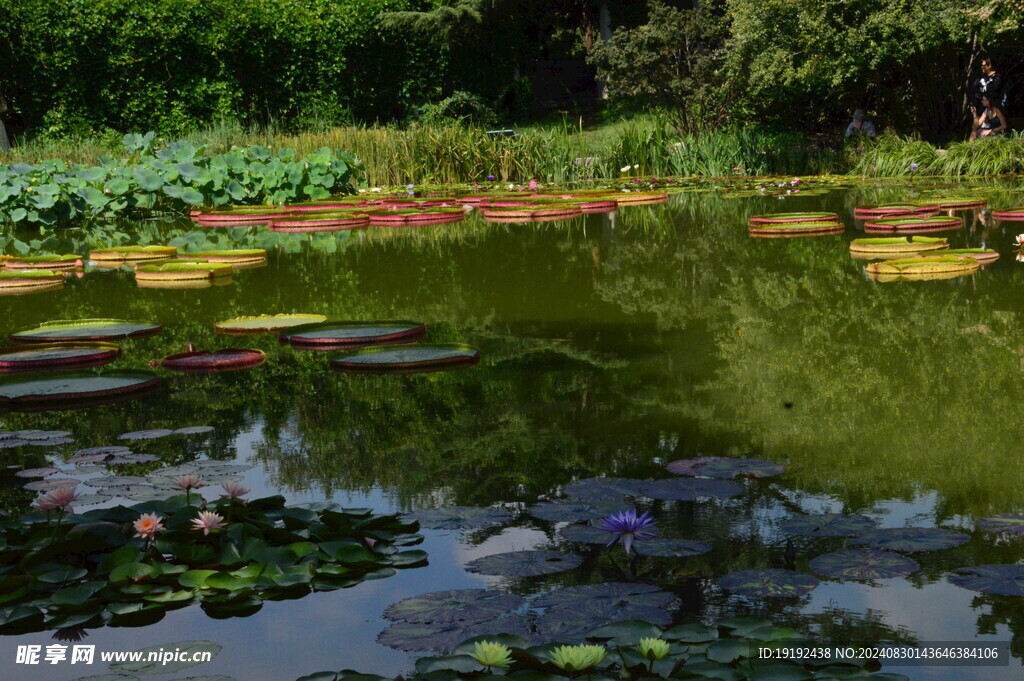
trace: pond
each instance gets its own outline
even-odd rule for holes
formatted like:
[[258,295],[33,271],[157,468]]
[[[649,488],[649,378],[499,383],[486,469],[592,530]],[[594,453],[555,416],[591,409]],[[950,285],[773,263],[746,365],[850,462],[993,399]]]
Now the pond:
[[[757,614],[828,641],[1012,641],[1012,667],[887,667],[917,680],[1019,678],[1024,647],[1024,614],[1019,597],[983,594],[949,582],[956,568],[1024,560],[1024,539],[977,528],[980,518],[1024,511],[1024,422],[1017,417],[1024,400],[1024,264],[1015,261],[1015,222],[997,223],[976,209],[961,211],[966,227],[947,234],[953,247],[996,248],[1002,257],[973,275],[945,280],[883,283],[870,280],[847,246],[862,234],[852,208],[952,191],[949,187],[880,183],[826,186],[810,195],[720,191],[710,185],[673,195],[668,203],[545,223],[492,225],[473,212],[462,223],[309,234],[272,234],[262,227],[198,227],[188,222],[153,221],[56,232],[42,250],[73,253],[124,243],[177,243],[186,251],[233,247],[270,249],[268,266],[238,271],[229,284],[198,290],[141,289],[126,271],[90,271],[58,291],[0,299],[4,334],[53,319],[116,318],[163,324],[159,335],[125,341],[115,369],[150,370],[149,362],[184,350],[244,347],[265,351],[266,362],[246,371],[193,375],[155,369],[163,380],[157,393],[116,403],[68,410],[0,413],[0,429],[69,430],[74,443],[3,449],[2,506],[18,513],[35,497],[13,471],[56,464],[67,474],[82,475],[63,461],[80,448],[125,444],[160,458],[116,471],[139,475],[199,458],[245,465],[241,481],[256,498],[281,493],[291,503],[331,501],[388,514],[454,506],[501,508],[464,529],[425,521],[421,532],[430,564],[344,589],[266,603],[249,617],[212,618],[193,604],[146,626],[88,628],[86,642],[105,652],[208,639],[223,647],[213,661],[182,673],[255,681],[287,681],[321,670],[351,669],[390,676],[409,673],[416,658],[437,651],[436,641],[385,619],[388,605],[426,592],[487,587],[530,598],[561,586],[637,580],[656,584],[675,597],[624,618],[707,623],[735,614]],[[566,521],[592,520],[594,512],[534,505],[562,497],[568,484],[597,477],[683,481],[664,468],[671,461],[713,456],[748,457],[784,465],[781,475],[739,478],[689,495],[673,482],[636,503],[656,518],[660,536],[703,543],[700,555],[625,560],[622,550],[565,538]],[[481,352],[475,367],[421,374],[359,375],[331,370],[332,353],[294,349],[271,335],[215,335],[214,323],[241,315],[312,312],[337,320],[410,320],[426,324],[428,342],[470,344]],[[793,517],[823,513],[859,514],[868,528],[944,528],[965,534],[936,550],[904,552],[917,563],[909,575],[869,580],[829,578],[813,558],[859,546],[847,537],[807,537],[785,523]],[[836,211],[846,226],[845,233],[792,239],[749,238],[750,216],[781,211]],[[724,590],[717,581],[735,570],[789,568],[819,577],[817,588],[789,598],[765,598]],[[53,643],[52,632],[8,633],[0,642],[0,677],[53,681],[110,673],[103,665],[15,665],[17,645]],[[476,559],[535,548],[580,556],[577,566],[545,576],[494,576]],[[987,197],[993,207],[1024,204],[1024,191],[996,182],[955,187],[955,193]],[[118,440],[125,432],[197,426],[213,430],[137,441]],[[587,482],[576,501],[608,503],[608,483]],[[530,556],[516,555],[497,569],[520,573]]]

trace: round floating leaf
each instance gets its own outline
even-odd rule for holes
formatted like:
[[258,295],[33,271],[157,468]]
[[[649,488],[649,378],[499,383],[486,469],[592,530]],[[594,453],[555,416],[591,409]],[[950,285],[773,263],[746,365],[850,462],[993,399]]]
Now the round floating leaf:
[[577,481],[564,486],[561,491],[567,496],[576,499],[593,502],[602,501],[619,501],[625,496],[641,496],[648,481],[628,478],[610,478],[596,477]]
[[21,470],[14,473],[15,477],[28,478],[41,478],[58,473],[60,470],[53,467],[45,467],[41,468],[34,468]]
[[937,528],[889,528],[872,530],[853,540],[855,543],[868,545],[879,549],[908,552],[916,552],[933,551],[956,547],[968,541],[970,536],[960,532]]
[[210,426],[193,426],[178,429],[174,431],[174,434],[179,435],[193,435],[210,433],[214,431],[214,428]]
[[571,607],[586,603],[600,603],[613,605],[630,603],[649,608],[664,608],[676,598],[672,594],[661,590],[658,586],[649,584],[608,582],[604,583],[573,586],[556,590],[540,596],[533,601],[533,606],[545,608],[552,607]]
[[102,675],[96,675],[77,678],[72,681],[139,681],[139,677],[120,674],[106,674]]
[[96,399],[141,391],[152,388],[159,384],[159,378],[154,374],[146,372],[116,371],[101,374],[82,372],[72,372],[40,377],[30,376],[24,377],[17,375],[0,378],[0,404],[6,403],[23,404],[66,402]]
[[173,434],[174,431],[167,429],[151,429],[128,432],[118,436],[118,440],[130,440],[135,441],[155,439],[166,437]]
[[148,484],[146,478],[138,476],[110,476],[108,477],[96,478],[86,481],[85,484],[94,487],[103,488],[124,487]]
[[247,369],[261,365],[265,360],[266,354],[258,349],[231,348],[214,351],[192,351],[169,355],[160,360],[160,366],[166,369],[179,371],[201,373]]
[[[606,531],[590,525],[573,524],[561,529],[559,533],[565,540],[575,542],[591,544],[606,544],[616,537]],[[634,547],[636,546],[636,542],[634,542]]]
[[464,589],[434,592],[403,600],[389,606],[384,612],[384,617],[389,620],[421,623],[432,622],[439,623],[472,622],[491,620],[520,608],[526,601],[520,597],[506,594],[499,591],[482,589]]
[[507,577],[525,577],[552,574],[573,569],[581,564],[582,560],[578,556],[541,550],[511,552],[481,557],[467,563],[466,570],[474,573]]
[[73,456],[68,459],[68,463],[76,464],[81,463],[98,463],[111,456],[131,453],[131,448],[124,446],[103,446],[80,449],[73,452]]
[[834,537],[856,536],[874,529],[877,523],[872,519],[862,515],[826,514],[815,514],[813,515],[796,516],[785,521],[781,527],[787,533],[796,535]]
[[699,472],[701,467],[711,463],[728,460],[728,457],[698,457],[696,458],[679,460],[671,462],[666,465],[666,470],[675,474],[694,477],[704,474]]
[[717,498],[721,499],[734,497],[740,495],[743,491],[742,487],[732,482],[720,480],[680,478],[672,478],[648,483],[644,488],[644,495],[653,499],[668,501],[691,501],[701,498]]
[[569,605],[551,607],[537,619],[537,632],[545,641],[580,642],[597,626],[625,620],[639,620],[658,625],[670,625],[672,619],[669,613],[659,608],[631,602],[627,600],[613,601],[602,600],[593,602],[580,602]]
[[987,564],[956,569],[948,580],[954,584],[972,590],[984,593],[1011,596],[1024,596],[1024,565],[1018,564]]
[[0,450],[7,449],[12,449],[32,444],[30,440],[14,439],[5,439],[0,441]]
[[77,506],[88,506],[106,502],[114,498],[110,495],[104,494],[83,494],[78,497],[74,503]]
[[794,597],[802,595],[817,587],[819,582],[816,578],[808,574],[789,570],[777,569],[751,569],[732,572],[722,577],[719,581],[719,585],[728,591],[741,595],[755,597]]
[[424,371],[450,369],[474,364],[479,360],[480,354],[476,348],[461,344],[434,345],[422,344],[368,348],[336,357],[330,360],[331,366],[337,369],[350,372],[407,371]]
[[543,502],[530,507],[526,510],[531,516],[553,522],[581,522],[604,517],[627,508],[625,504],[601,503]]
[[833,579],[874,580],[899,577],[908,575],[916,571],[919,567],[915,561],[902,555],[890,552],[873,550],[850,550],[826,554],[810,560],[809,566],[813,571]]
[[414,322],[397,321],[393,322],[331,322],[294,327],[279,334],[280,339],[296,345],[317,345],[332,346],[357,344],[409,342],[423,336],[426,330],[426,326]]
[[47,322],[35,327],[24,329],[9,336],[13,342],[69,342],[85,340],[110,340],[148,336],[158,333],[163,329],[160,325],[114,319],[86,319],[82,320],[63,320]]
[[510,513],[499,508],[483,507],[452,506],[448,507],[429,509],[421,509],[405,515],[405,519],[418,521],[423,528],[439,530],[470,529],[477,529],[507,522],[512,517]]
[[[142,662],[115,662],[110,664],[111,671],[141,675],[168,674],[190,668],[208,661],[205,654],[209,654],[211,660],[215,658],[223,648],[219,645],[209,641],[185,641],[140,649]],[[168,650],[178,652],[174,661],[163,662],[157,654],[154,661],[149,661],[149,652],[158,653]]]
[[984,531],[991,532],[1002,533],[1019,536],[1024,535],[1024,514],[1005,513],[1007,514],[999,514],[982,519],[978,521],[978,527]]
[[769,461],[757,459],[731,458],[707,463],[699,467],[700,475],[715,478],[727,478],[740,477],[763,478],[782,474],[787,469],[784,465]]
[[73,488],[80,484],[80,480],[68,478],[60,478],[58,479],[51,479],[32,482],[22,485],[24,489],[32,491],[48,491],[61,488],[69,487]]
[[611,640],[617,645],[626,646],[635,645],[641,638],[659,638],[662,633],[662,628],[650,622],[635,620],[626,620],[604,625],[592,630],[587,634],[588,638]]
[[637,554],[646,556],[683,558],[701,555],[710,551],[711,547],[700,542],[682,539],[651,539],[642,541],[634,541],[633,547]]
[[254,334],[267,333],[306,324],[321,323],[327,320],[326,316],[318,314],[279,314],[275,315],[267,315],[240,317],[219,322],[214,325],[217,332],[232,334]]
[[65,368],[107,364],[122,354],[118,345],[109,343],[79,343],[77,344],[45,344],[16,346],[0,350],[0,371],[22,371],[53,368]]
[[381,632],[377,639],[377,643],[400,650],[424,652],[447,653],[464,641],[475,636],[490,634],[509,634],[527,639],[533,637],[525,619],[520,617],[504,617],[485,622],[468,624],[446,623],[427,624],[423,623],[396,623]]
[[115,455],[109,457],[104,460],[104,464],[113,465],[148,463],[160,460],[160,456],[146,453],[129,453],[125,454]]

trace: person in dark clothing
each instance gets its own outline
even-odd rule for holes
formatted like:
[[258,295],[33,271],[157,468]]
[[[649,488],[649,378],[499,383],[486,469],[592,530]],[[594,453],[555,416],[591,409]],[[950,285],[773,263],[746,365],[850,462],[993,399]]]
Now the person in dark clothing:
[[994,136],[1005,132],[1008,128],[1007,120],[998,102],[994,101],[994,96],[984,95],[982,99],[983,109],[975,121],[974,129],[970,138],[972,141],[982,137]]
[[999,73],[993,60],[989,57],[984,57],[981,62],[982,75],[976,80],[972,88],[972,100],[971,105],[973,118],[977,119],[982,113],[984,108],[982,97],[988,96],[994,104],[1001,107],[1003,105],[1005,82],[1003,76]]
[[10,151],[10,146],[6,130],[3,121],[2,116],[7,112],[8,108],[5,100],[2,94],[0,94],[0,153],[5,154]]

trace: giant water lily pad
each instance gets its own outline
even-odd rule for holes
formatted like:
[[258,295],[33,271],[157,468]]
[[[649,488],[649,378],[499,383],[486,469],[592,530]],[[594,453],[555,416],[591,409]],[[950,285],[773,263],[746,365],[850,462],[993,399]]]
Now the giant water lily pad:
[[284,329],[306,324],[322,323],[327,320],[326,315],[316,314],[277,314],[240,317],[218,322],[214,326],[217,333],[236,334],[257,334],[274,332]]
[[174,434],[179,435],[189,435],[206,434],[214,431],[215,429],[211,426],[192,426],[180,428],[174,431]]
[[429,622],[439,623],[472,622],[490,620],[519,609],[524,605],[526,599],[494,590],[482,589],[464,589],[434,592],[402,600],[389,606],[384,612],[384,617],[390,620],[422,623]]
[[662,608],[670,604],[675,598],[674,594],[661,590],[656,584],[609,582],[603,583],[572,586],[552,591],[536,598],[532,606],[545,608],[554,607],[570,607],[586,603],[618,604],[631,603],[651,608]]
[[920,567],[914,560],[896,553],[874,550],[850,550],[831,553],[816,557],[810,561],[809,566],[813,571],[830,578],[839,579],[867,580],[893,578],[909,575]]
[[470,529],[477,529],[507,522],[512,517],[510,513],[500,508],[482,507],[454,506],[430,509],[420,509],[406,515],[406,519],[418,521],[423,528],[439,530]]
[[58,403],[84,401],[129,394],[148,390],[157,386],[161,380],[156,375],[148,372],[128,371],[114,371],[100,374],[84,372],[63,373],[47,376],[22,377],[18,375],[0,378],[0,405],[29,405],[41,403]]
[[46,322],[38,326],[21,330],[11,335],[11,340],[17,342],[68,342],[92,340],[98,341],[145,337],[157,334],[162,330],[161,325],[115,319],[85,319],[81,320],[62,320]]
[[988,564],[956,569],[948,580],[957,586],[984,593],[1008,596],[1024,596],[1024,565],[1018,564]]
[[37,344],[11,347],[0,350],[0,372],[28,371],[55,368],[70,368],[108,364],[120,356],[122,350],[114,343],[78,343],[76,344]]
[[699,471],[701,467],[713,462],[728,460],[728,457],[719,457],[699,457],[688,459],[676,460],[666,465],[666,470],[675,474],[694,477],[702,475]]
[[741,595],[755,597],[778,597],[783,598],[800,596],[812,590],[818,586],[819,582],[815,577],[805,573],[780,569],[749,569],[730,573],[722,577],[719,581],[720,586],[730,592]]
[[146,260],[158,260],[173,257],[178,253],[175,247],[156,245],[149,246],[126,246],[96,249],[92,250],[89,255],[90,260],[103,264],[145,261]]
[[525,550],[485,556],[471,561],[465,566],[467,570],[474,573],[507,577],[526,577],[553,574],[573,569],[581,564],[582,559],[574,555],[542,550]]
[[1008,534],[1020,536],[1024,535],[1024,514],[1005,513],[992,516],[982,519],[978,521],[978,527],[984,531]]
[[579,480],[564,486],[561,491],[568,497],[591,502],[608,501],[617,501],[626,496],[642,496],[648,481],[637,479],[596,477]]
[[966,534],[952,530],[937,528],[888,528],[874,530],[865,533],[855,539],[854,543],[868,545],[880,549],[907,552],[920,552],[933,551],[956,547],[968,541],[970,537]]
[[263,363],[266,357],[265,353],[257,349],[231,348],[214,351],[189,351],[165,356],[160,362],[161,368],[192,373],[208,373],[241,370],[256,367]]
[[411,342],[423,336],[426,331],[425,325],[414,322],[398,321],[377,321],[373,322],[332,322],[304,325],[292,328],[279,334],[280,338],[294,345],[305,346],[331,346],[369,344],[390,344],[402,342]]
[[473,365],[479,361],[480,353],[476,348],[462,344],[433,345],[423,344],[410,344],[410,345],[369,348],[331,358],[331,367],[348,372],[412,372],[450,369]]
[[464,641],[473,637],[488,634],[508,634],[528,639],[532,637],[527,621],[521,617],[502,617],[487,622],[465,623],[412,623],[402,622],[393,624],[381,632],[377,639],[378,643],[398,650],[424,652],[447,653]]
[[655,538],[649,540],[637,541],[633,542],[633,548],[638,554],[646,556],[682,558],[701,555],[710,551],[711,547],[700,542],[682,539]]
[[715,478],[725,478],[742,477],[761,478],[774,476],[782,474],[786,469],[785,465],[765,460],[740,458],[726,458],[710,462],[698,468],[700,475]]
[[[114,662],[110,664],[110,669],[115,672],[142,675],[168,674],[184,670],[215,659],[223,647],[211,641],[183,641],[140,649],[142,661]],[[161,653],[168,650],[178,652],[174,660],[164,661],[157,656],[153,661],[149,660],[149,653]]]
[[738,496],[744,491],[742,487],[732,482],[722,480],[677,478],[672,478],[648,483],[644,488],[644,495],[653,499],[668,501],[691,501],[703,498],[717,498],[722,499]]
[[627,505],[610,502],[582,503],[562,502],[542,502],[529,507],[526,511],[533,517],[553,522],[581,522],[601,518],[620,511],[626,510]]
[[782,524],[782,530],[790,534],[807,536],[834,537],[856,536],[874,529],[878,523],[866,516],[854,514],[815,514],[791,517]]

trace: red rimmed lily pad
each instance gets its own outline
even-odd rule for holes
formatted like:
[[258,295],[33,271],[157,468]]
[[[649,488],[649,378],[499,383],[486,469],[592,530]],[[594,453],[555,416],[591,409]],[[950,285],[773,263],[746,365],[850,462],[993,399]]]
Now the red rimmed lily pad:
[[81,269],[84,265],[82,257],[78,255],[59,255],[31,256],[22,257],[16,256],[8,259],[5,264],[6,269],[11,270],[66,270]]
[[749,228],[750,237],[769,238],[779,238],[826,235],[842,233],[846,228],[839,222],[790,222],[788,223],[760,224],[752,224]]
[[983,593],[1010,596],[1024,596],[1024,565],[1018,564],[987,564],[956,569],[949,578],[950,582],[958,586]]
[[733,593],[750,597],[783,598],[797,597],[807,593],[819,585],[819,580],[807,573],[781,569],[752,569],[732,572],[719,579],[719,585],[724,589]]
[[264,262],[267,258],[267,251],[263,249],[237,249],[233,250],[219,250],[191,252],[183,254],[179,254],[178,257],[184,259],[198,259],[212,263],[247,264]]
[[119,345],[109,343],[78,343],[76,344],[34,344],[0,349],[0,372],[7,373],[54,368],[68,368],[106,365],[116,359],[122,354]]
[[89,260],[101,264],[112,264],[172,258],[177,254],[177,248],[168,246],[153,245],[149,246],[127,246],[98,249],[92,250],[89,254]]
[[840,220],[838,214],[827,212],[810,212],[800,213],[795,212],[791,213],[779,213],[754,216],[749,219],[750,226],[769,225],[777,225],[789,223],[836,223]]
[[413,373],[454,369],[472,365],[478,363],[480,355],[478,350],[471,346],[460,344],[437,345],[419,344],[410,345],[369,348],[339,356],[331,359],[331,366],[336,369],[351,373],[378,372],[382,373],[397,372]]
[[932,213],[940,209],[935,205],[925,205],[910,203],[896,203],[894,204],[864,205],[856,207],[854,211],[855,217],[862,218],[869,218],[890,215],[911,215],[917,213]]
[[13,342],[31,342],[35,343],[52,342],[98,341],[146,337],[155,335],[163,329],[161,325],[115,319],[85,319],[81,320],[59,320],[47,322],[35,327],[25,328],[9,336]]
[[30,270],[8,271],[0,271],[0,294],[15,294],[29,290],[35,292],[41,290],[48,290],[62,287],[66,277],[65,273],[51,270]]
[[287,314],[263,315],[239,317],[218,322],[214,326],[216,332],[233,335],[259,334],[274,332],[303,325],[327,322],[326,315],[301,313]]
[[994,219],[1005,221],[1024,221],[1024,207],[1015,207],[999,210],[994,210],[991,214]]
[[104,373],[73,372],[37,377],[11,376],[0,378],[0,405],[12,406],[89,401],[147,391],[159,385],[159,377],[148,372],[128,371],[113,371]]
[[404,342],[414,342],[425,334],[427,326],[415,322],[399,321],[373,321],[369,322],[331,322],[301,325],[279,333],[279,339],[297,346],[319,346],[332,347],[348,345],[393,344]]
[[875,550],[850,550],[831,553],[816,557],[809,562],[809,567],[816,573],[835,579],[865,580],[884,579],[906,576],[916,571],[920,567],[915,561],[897,553]]
[[263,363],[266,357],[265,353],[257,349],[230,348],[214,351],[190,351],[166,356],[158,363],[162,368],[184,372],[201,373],[241,370],[256,367]]

